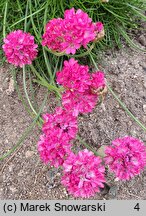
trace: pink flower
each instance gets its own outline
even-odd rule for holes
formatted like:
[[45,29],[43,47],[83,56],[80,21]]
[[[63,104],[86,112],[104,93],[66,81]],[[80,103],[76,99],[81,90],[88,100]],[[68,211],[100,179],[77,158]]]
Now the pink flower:
[[[65,11],[64,15],[65,19],[69,25],[68,24],[69,28],[68,31],[72,26],[72,35],[70,34],[70,43],[72,40],[72,44],[80,43],[80,47],[82,45],[86,48],[88,43],[94,40],[96,35],[95,32],[95,27],[93,22],[92,24],[92,20],[93,19],[89,18],[88,14],[84,12],[80,9],[79,9],[75,12],[74,8]],[[67,32],[71,33],[69,31]],[[69,47],[69,44],[68,45]]]
[[91,18],[89,18],[88,14],[79,9],[75,12],[74,8],[67,10],[64,13],[64,19],[59,18],[50,20],[47,24],[45,30],[43,37],[42,45],[44,46],[48,46],[48,48],[54,50],[58,52],[64,52],[67,54],[75,54],[77,49],[79,49],[82,45],[86,48],[88,43],[94,41],[97,35],[97,34],[100,30],[102,28],[101,23],[93,23]]
[[104,29],[103,24],[100,22],[98,22],[94,24],[94,29],[96,33],[96,34],[100,32]]
[[92,111],[95,107],[98,99],[98,95],[92,93],[88,90],[84,91],[85,92],[81,92],[75,91],[67,90],[63,93],[62,98],[62,103],[65,109],[68,110],[72,111],[73,115],[74,116],[78,116],[79,113],[87,113]]
[[89,89],[89,85],[91,84],[89,70],[88,66],[84,66],[77,63],[79,62],[72,58],[68,61],[64,61],[64,66],[62,70],[62,71],[57,72],[57,82],[65,88],[80,91],[78,92],[83,92],[88,89]]
[[55,18],[51,20],[47,23],[47,25],[46,26],[44,35],[41,37],[43,38],[42,45],[44,46],[48,46],[48,48],[56,51],[60,52],[64,51],[64,47],[62,47],[62,43],[64,40],[64,32],[65,34],[64,25],[64,20],[60,18],[56,19]]
[[106,164],[109,165],[110,170],[116,174],[117,179],[124,180],[128,180],[135,176],[136,175],[140,174],[146,164],[146,148],[143,143],[139,140],[135,138],[131,137],[122,137],[124,138],[119,138],[113,141],[111,146],[108,146],[105,151],[106,156],[105,159]]
[[59,132],[59,129],[51,132],[53,133],[48,136],[42,135],[41,134],[40,140],[38,143],[38,151],[40,155],[40,157],[44,163],[49,163],[53,166],[57,167],[62,166],[63,163],[67,155],[70,155],[71,148],[71,144],[68,143],[67,138],[66,136],[58,136]]
[[73,116],[72,112],[68,110],[62,109],[61,107],[57,107],[54,114],[48,114],[43,115],[44,121],[43,128],[42,126],[42,131],[48,136],[50,136],[56,129],[58,132],[58,138],[64,137],[65,136],[68,141],[69,141],[75,138],[76,135],[78,130],[77,119],[75,116]]
[[92,75],[91,82],[91,88],[95,90],[103,89],[105,86],[105,80],[104,73],[100,71],[95,72],[97,73],[92,73],[91,77]]
[[70,154],[64,162],[63,165],[64,170],[63,171],[62,184],[66,187],[70,194],[71,194],[75,197],[83,197],[87,198],[94,195],[95,193],[100,191],[101,190],[99,189],[104,187],[103,183],[105,182],[104,173],[105,169],[104,168],[101,164],[101,160],[100,158],[95,156],[92,152],[86,149],[82,151],[81,151],[76,155],[72,153]]
[[2,47],[4,51],[8,62],[16,66],[18,66],[22,67],[22,66],[27,64],[31,64],[32,62],[36,57],[38,52],[36,48],[38,47],[38,45],[34,43],[34,37],[29,33],[24,32],[21,30],[15,30],[15,31],[8,34],[4,40],[4,44]]
[[72,111],[73,115],[74,116],[78,116],[79,113],[87,113],[92,111],[95,107],[98,100],[98,91],[102,90],[105,86],[105,82],[104,73],[99,71],[93,74],[89,73],[89,70],[88,66],[78,64],[78,60],[77,62],[74,58],[72,58],[68,61],[64,61],[64,66],[62,70],[58,72],[57,73],[57,82],[65,88],[65,92],[62,95],[62,103],[65,109],[68,110]]
[[[74,33],[75,33],[74,28],[69,22],[64,19],[59,18],[57,19],[53,19],[48,22],[46,26],[45,32],[43,36],[42,46],[48,46],[49,49],[59,52],[64,52],[68,54],[70,53],[75,54],[77,48],[78,49],[79,49],[81,45],[79,40],[78,39],[78,38]],[[73,37],[73,33],[74,35]]]

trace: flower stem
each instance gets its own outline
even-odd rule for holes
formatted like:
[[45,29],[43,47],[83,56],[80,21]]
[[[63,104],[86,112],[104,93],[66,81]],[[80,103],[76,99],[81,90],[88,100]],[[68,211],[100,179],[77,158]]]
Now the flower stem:
[[28,9],[28,0],[27,2],[25,14],[24,27],[24,31],[26,32],[27,25],[27,21]]
[[[91,52],[95,45],[95,42],[93,42],[91,46],[87,49],[88,50],[84,52],[79,54],[74,54],[73,57],[74,57],[78,58],[83,57],[87,55]],[[64,50],[64,52],[58,52],[51,50],[46,47],[43,48],[50,53],[59,57],[62,56],[66,56],[71,57],[73,56],[69,54],[66,54]]]
[[95,70],[99,70],[97,65],[91,53],[91,51],[89,54],[93,63],[95,68],[97,69]]
[[79,135],[77,135],[77,138],[79,141],[81,143],[88,149],[92,151],[96,156],[101,156],[101,154],[100,154],[90,146],[84,141],[83,141]]
[[51,73],[51,68],[49,64],[49,60],[46,52],[43,46],[42,50],[43,48],[43,53],[45,61],[46,66],[50,80],[50,83],[54,85],[55,86],[54,78],[52,72]]
[[42,11],[43,9],[44,11],[45,5],[45,1],[42,5],[42,7],[38,10],[31,14],[26,17],[23,18],[14,23],[10,26],[10,29],[19,23],[20,23],[26,19],[26,18],[30,18],[30,17],[35,15]]
[[30,108],[31,108],[35,115],[37,115],[37,113],[33,107],[30,100],[27,92],[26,81],[26,75],[25,66],[23,66],[23,84],[24,90],[26,97],[27,100],[29,104]]
[[126,106],[118,97],[114,92],[111,87],[107,84],[107,87],[108,89],[119,103],[121,106],[133,120],[145,131],[146,131],[146,127],[131,113]]
[[49,82],[38,73],[33,65],[30,65],[31,68],[33,73],[38,77],[36,78],[39,78],[38,82],[36,79],[36,82],[48,88],[49,91],[54,91],[61,99],[61,95],[60,92],[63,91],[63,88],[59,88],[53,85],[48,83]]
[[7,37],[6,36],[6,19],[8,6],[8,1],[6,1],[5,6],[4,16],[3,23],[3,38]]
[[23,97],[19,89],[16,79],[16,70],[13,68],[11,71],[12,76],[14,81],[14,86],[18,95],[18,96],[26,110],[33,118],[35,116],[33,115],[32,114],[32,113],[28,106],[23,98]]

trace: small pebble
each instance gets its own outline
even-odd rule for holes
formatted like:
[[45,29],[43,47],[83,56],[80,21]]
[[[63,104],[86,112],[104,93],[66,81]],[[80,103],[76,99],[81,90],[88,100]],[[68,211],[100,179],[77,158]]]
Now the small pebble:
[[117,193],[117,186],[115,185],[111,187],[109,191],[109,195],[111,199],[116,199]]
[[46,185],[48,188],[50,190],[56,187],[56,184],[52,182],[51,183],[47,183],[47,185]]
[[143,35],[141,35],[138,39],[141,45],[146,46],[146,37]]
[[144,103],[143,108],[144,113],[146,113],[146,103],[145,105]]
[[12,193],[16,193],[17,191],[17,189],[15,187],[11,186],[9,188]]
[[9,172],[12,172],[14,167],[13,163],[12,165],[11,163],[9,166]]
[[27,158],[29,158],[33,156],[34,154],[34,152],[32,151],[28,151],[30,150],[26,151],[25,156]]
[[45,165],[42,169],[42,172],[47,172],[48,171],[48,167],[46,166]]

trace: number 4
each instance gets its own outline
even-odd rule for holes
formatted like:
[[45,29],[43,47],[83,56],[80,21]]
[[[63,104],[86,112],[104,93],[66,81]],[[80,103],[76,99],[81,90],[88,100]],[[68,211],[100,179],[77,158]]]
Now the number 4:
[[139,203],[137,203],[134,208],[135,209],[138,211],[140,210]]

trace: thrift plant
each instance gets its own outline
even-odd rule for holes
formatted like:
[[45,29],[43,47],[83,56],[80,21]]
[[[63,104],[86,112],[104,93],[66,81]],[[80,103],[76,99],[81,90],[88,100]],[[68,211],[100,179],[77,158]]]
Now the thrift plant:
[[16,66],[20,66],[21,67],[24,65],[28,64],[32,64],[32,62],[36,57],[38,52],[36,48],[38,47],[38,45],[34,43],[34,36],[33,36],[29,33],[24,32],[21,30],[14,30],[16,31],[12,32],[9,34],[7,36],[4,40],[4,44],[2,47],[4,51],[8,62]]
[[135,138],[131,137],[122,137],[124,138],[119,138],[113,141],[111,146],[106,147],[105,152],[106,156],[105,158],[105,162],[109,167],[112,172],[114,172],[117,178],[117,179],[124,180],[129,180],[135,176],[136,175],[140,174],[140,172],[144,169],[146,162],[146,148],[144,144],[139,140]]
[[77,152],[79,153],[78,154],[70,153],[70,154],[63,164],[63,169],[62,184],[66,187],[70,194],[71,194],[75,197],[79,197],[88,198],[91,196],[93,196],[96,192],[100,192],[100,188],[104,188],[105,177],[104,175],[105,169],[103,165],[102,164],[102,160],[98,157],[93,154],[93,152],[89,151],[86,149],[82,151]]
[[65,89],[62,95],[62,104],[66,110],[72,110],[73,115],[76,116],[80,113],[87,113],[92,111],[92,110],[96,105],[98,101],[98,93],[93,90],[100,91],[101,89],[102,91],[105,86],[104,74],[101,72],[89,73],[89,67],[87,66],[79,65],[76,59],[71,58],[69,61],[64,61],[64,66],[62,70],[62,71],[57,72],[56,76],[57,78],[57,83],[62,85]]
[[78,49],[82,46],[84,46],[84,48],[87,48],[87,44],[92,41],[95,41],[98,34],[99,33],[103,30],[103,26],[101,22],[93,23],[91,18],[89,18],[88,14],[79,9],[75,12],[74,8],[65,11],[64,15],[64,19],[59,18],[57,19],[50,20],[47,24],[45,28],[45,32],[43,36],[42,46],[47,46],[48,48],[58,52],[63,52],[67,54],[75,54],[77,49]]
[[[104,154],[100,154],[99,151],[91,151],[92,147],[86,144],[90,150],[85,149],[76,153],[73,152],[74,141],[77,137],[78,129],[78,118],[80,114],[90,113],[102,100],[107,88],[104,72],[97,70],[91,72],[89,65],[79,64],[74,56],[70,58],[69,54],[75,54],[78,49],[82,46],[88,50],[88,43],[94,44],[100,40],[104,34],[104,28],[101,22],[94,23],[87,13],[80,9],[76,10],[72,8],[64,12],[64,18],[54,18],[47,23],[45,28],[45,32],[42,37],[42,46],[46,46],[49,50],[63,54],[67,54],[69,59],[64,61],[59,70],[57,70],[53,85],[40,76],[31,62],[37,57],[39,47],[34,41],[34,37],[29,33],[24,32],[21,30],[16,30],[8,34],[4,40],[3,49],[8,62],[16,66],[23,67],[23,72],[25,72],[25,65],[29,65],[38,78],[38,83],[44,85],[50,90],[55,92],[60,97],[61,105],[57,107],[53,113],[48,113],[44,114],[41,124],[42,129],[42,133],[38,142],[38,151],[41,159],[45,164],[49,164],[57,168],[62,167],[62,175],[61,182],[67,189],[69,193],[75,197],[79,197],[88,198],[93,196],[103,188],[106,181],[105,166],[109,167],[109,171],[113,172],[117,180],[129,180],[142,172],[146,164],[146,148],[142,142],[136,138],[130,137],[129,136],[115,139],[110,146],[105,146]],[[34,109],[28,98],[28,101],[33,111]],[[45,54],[45,61],[49,62]],[[48,63],[49,74],[51,70]]]

